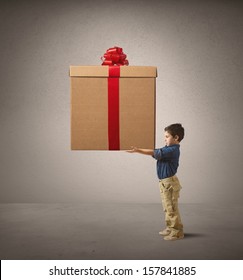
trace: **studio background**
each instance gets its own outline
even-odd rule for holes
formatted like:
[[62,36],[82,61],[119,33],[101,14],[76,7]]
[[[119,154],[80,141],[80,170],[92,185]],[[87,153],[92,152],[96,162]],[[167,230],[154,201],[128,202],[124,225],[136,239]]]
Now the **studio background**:
[[243,138],[242,111],[243,98],[242,61],[243,38],[242,33],[243,20],[242,16],[243,8],[242,1],[154,1],[113,1],[80,1],[76,0],[62,1],[10,1],[0,0],[0,19],[0,54],[0,119],[1,143],[0,148],[1,160],[0,177],[1,203],[89,202],[96,203],[105,202],[160,203],[155,160],[151,157],[123,152],[99,151],[70,151],[70,92],[69,65],[101,65],[100,58],[107,49],[116,45],[122,47],[131,65],[138,66],[158,66],[156,112],[156,147],[164,146],[163,130],[169,123],[180,122],[185,128],[185,138],[181,143],[181,157],[178,175],[182,184],[181,203],[195,203],[242,204],[243,192],[241,176],[243,150],[241,143]]

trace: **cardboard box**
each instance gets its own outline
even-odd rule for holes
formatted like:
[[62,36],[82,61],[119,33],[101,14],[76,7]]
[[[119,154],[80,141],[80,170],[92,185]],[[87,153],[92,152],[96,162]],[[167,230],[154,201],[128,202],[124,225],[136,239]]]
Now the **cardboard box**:
[[71,150],[125,150],[129,149],[133,146],[153,149],[155,146],[155,101],[157,68],[152,66],[120,66],[70,66],[71,92]]

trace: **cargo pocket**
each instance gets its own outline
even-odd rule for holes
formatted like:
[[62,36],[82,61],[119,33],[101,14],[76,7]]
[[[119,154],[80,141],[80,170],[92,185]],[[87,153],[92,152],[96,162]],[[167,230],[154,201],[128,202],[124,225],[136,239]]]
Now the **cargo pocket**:
[[173,205],[172,201],[173,187],[171,183],[172,182],[166,182],[162,184],[164,198],[164,202],[166,211],[170,216],[170,213],[173,213]]
[[178,207],[178,200],[180,196],[180,192],[181,188],[180,184],[176,183],[178,184],[174,184],[173,186],[172,199],[172,203],[174,211],[177,211]]
[[166,182],[167,183],[162,183],[163,187],[165,191],[169,191],[173,189],[173,185],[169,182],[168,183]]

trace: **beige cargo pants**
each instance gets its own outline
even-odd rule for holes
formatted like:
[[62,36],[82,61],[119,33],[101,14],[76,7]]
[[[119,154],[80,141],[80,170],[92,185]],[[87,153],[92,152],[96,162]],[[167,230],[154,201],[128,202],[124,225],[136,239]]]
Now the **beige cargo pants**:
[[178,176],[172,176],[161,180],[159,181],[160,191],[162,202],[163,209],[165,213],[165,220],[167,228],[171,231],[170,235],[178,237],[183,235],[183,224],[182,224],[180,215],[178,207],[178,200],[181,187],[180,183],[177,177]]

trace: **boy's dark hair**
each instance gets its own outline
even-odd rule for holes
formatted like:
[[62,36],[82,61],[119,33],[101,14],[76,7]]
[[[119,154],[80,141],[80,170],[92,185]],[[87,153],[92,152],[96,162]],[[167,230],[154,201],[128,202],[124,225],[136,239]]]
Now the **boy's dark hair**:
[[184,129],[180,123],[175,123],[177,124],[172,124],[166,127],[165,127],[164,131],[165,131],[169,132],[174,138],[177,135],[179,137],[178,141],[180,142],[184,137]]

